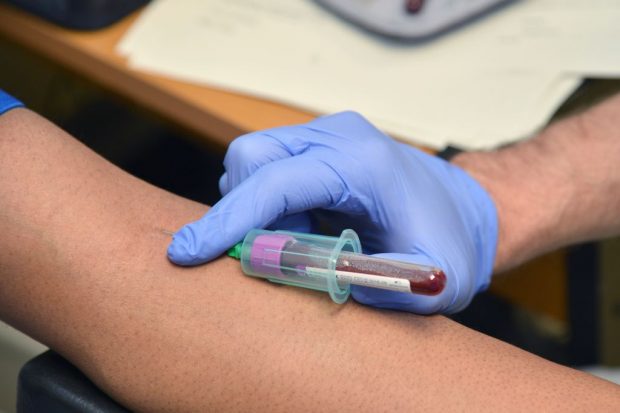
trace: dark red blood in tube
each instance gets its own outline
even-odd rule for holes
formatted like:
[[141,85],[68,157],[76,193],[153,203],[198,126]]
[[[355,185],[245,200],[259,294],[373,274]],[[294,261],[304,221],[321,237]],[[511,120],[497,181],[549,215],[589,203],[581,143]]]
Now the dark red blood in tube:
[[436,295],[442,292],[446,283],[446,278],[445,274],[442,270],[436,269],[427,270],[412,268],[406,263],[400,264],[400,262],[383,260],[367,256],[357,256],[354,254],[343,253],[339,258],[336,265],[336,270],[353,272],[397,278],[409,280],[411,292],[417,294]]
[[[428,267],[416,269],[414,264],[383,259],[350,252],[342,252],[336,261],[336,270],[389,277],[409,280],[410,290],[414,294],[436,295],[442,292],[446,283],[446,277],[444,272],[437,268]],[[329,257],[330,251],[321,251],[320,247],[311,246],[302,242],[291,242],[284,247],[281,257],[281,264],[284,272],[294,272],[301,267],[314,266],[321,268],[327,268],[327,258],[318,261],[314,256],[320,256]]]

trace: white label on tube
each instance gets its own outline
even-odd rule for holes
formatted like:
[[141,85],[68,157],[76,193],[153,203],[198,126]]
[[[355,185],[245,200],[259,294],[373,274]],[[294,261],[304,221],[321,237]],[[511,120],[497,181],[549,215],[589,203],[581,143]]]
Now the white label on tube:
[[[409,280],[397,278],[376,275],[353,272],[336,270],[335,272],[337,281],[339,282],[388,290],[394,291],[411,293]],[[313,272],[319,274],[328,274],[330,270],[314,267],[307,267],[306,272]]]

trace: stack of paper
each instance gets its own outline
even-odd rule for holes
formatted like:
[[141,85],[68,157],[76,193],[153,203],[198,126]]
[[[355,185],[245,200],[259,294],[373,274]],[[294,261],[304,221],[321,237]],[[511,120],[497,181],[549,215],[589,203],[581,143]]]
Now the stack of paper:
[[545,124],[554,111],[579,84],[583,76],[617,76],[620,72],[620,2],[599,0],[584,2],[577,0],[521,0],[469,25],[424,44],[402,43],[373,35],[343,21],[309,0],[156,0],[147,9],[118,46],[119,52],[127,56],[132,67],[276,100],[321,113],[327,113],[349,109],[358,111],[386,131],[411,142],[440,148],[449,143],[470,149],[492,147],[530,136]]

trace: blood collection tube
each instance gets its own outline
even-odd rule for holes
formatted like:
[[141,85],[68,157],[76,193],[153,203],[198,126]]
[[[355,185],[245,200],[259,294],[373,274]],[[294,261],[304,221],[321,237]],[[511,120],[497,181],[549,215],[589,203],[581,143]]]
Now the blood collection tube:
[[[366,277],[369,287],[389,289],[417,294],[434,295],[438,294],[442,292],[446,282],[446,277],[443,271],[438,268],[405,262],[374,257],[362,254],[346,253],[342,253],[338,259],[336,267],[337,275],[342,272],[347,272],[355,274],[375,275],[391,281],[396,288],[372,284],[373,278]],[[407,281],[404,283],[396,282],[396,280]],[[360,277],[360,281],[364,281],[364,277]],[[376,280],[380,282],[381,278]],[[357,284],[352,281],[351,284]]]
[[340,237],[333,237],[284,231],[251,230],[242,242],[228,254],[240,259],[243,271],[249,275],[265,278],[274,282],[319,290],[328,292],[335,302],[342,303],[348,298],[351,284],[415,294],[436,295],[443,291],[446,281],[445,273],[439,268],[369,256],[361,253],[361,246],[357,234],[352,230],[344,230]]

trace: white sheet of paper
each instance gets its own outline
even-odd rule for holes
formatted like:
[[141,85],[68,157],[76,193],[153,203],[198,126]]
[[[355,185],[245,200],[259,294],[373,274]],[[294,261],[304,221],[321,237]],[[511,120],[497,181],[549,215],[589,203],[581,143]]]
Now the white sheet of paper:
[[[311,2],[304,0],[158,0],[152,4],[119,46],[119,51],[130,56],[130,62],[134,67],[188,80],[257,95],[325,113],[346,109],[359,111],[388,131],[406,139],[438,148],[449,142],[469,149],[493,146],[528,136],[542,126],[557,107],[579,84],[583,62],[590,62],[581,55],[577,58],[557,46],[558,29],[532,30],[529,23],[503,22],[509,15],[528,15],[533,21],[557,7],[557,0],[536,0],[542,5],[533,9],[534,1],[525,1],[463,30],[423,46],[391,42],[368,34],[342,22]],[[511,54],[504,50],[522,28],[529,32],[517,50],[528,50],[527,42],[548,45],[543,59],[521,55],[510,63]],[[591,61],[590,72],[610,72],[617,56],[616,68],[620,68],[620,57],[611,52],[605,62]],[[611,15],[619,11],[600,0],[600,10],[589,11],[589,17],[604,20],[600,15]],[[502,27],[503,38],[489,35],[486,26]],[[563,11],[562,22],[573,21],[578,11]],[[550,56],[549,48],[563,50],[562,54]]]

